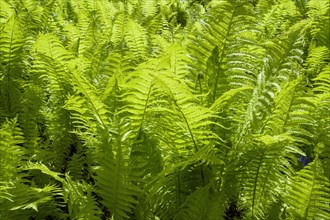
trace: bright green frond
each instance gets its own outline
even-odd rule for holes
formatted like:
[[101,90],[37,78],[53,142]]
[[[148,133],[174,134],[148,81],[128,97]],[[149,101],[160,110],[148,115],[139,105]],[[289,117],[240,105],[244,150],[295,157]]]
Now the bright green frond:
[[299,218],[302,219],[311,219],[315,218],[320,219],[326,219],[330,217],[329,205],[330,203],[330,183],[328,178],[324,176],[324,172],[321,166],[321,161],[317,158],[313,162],[297,173],[293,180],[290,184],[288,189],[288,193],[285,199],[290,206],[287,212],[295,219]]

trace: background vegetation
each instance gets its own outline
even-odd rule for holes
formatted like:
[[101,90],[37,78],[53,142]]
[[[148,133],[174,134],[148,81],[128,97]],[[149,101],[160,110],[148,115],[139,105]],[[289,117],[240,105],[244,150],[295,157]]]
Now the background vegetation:
[[138,220],[159,219],[166,220],[275,219],[330,219],[330,184],[329,180],[330,160],[330,80],[329,49],[330,37],[329,0],[224,0],[220,1],[138,0],[0,0],[0,168],[0,219],[7,220],[42,219],[134,219]]

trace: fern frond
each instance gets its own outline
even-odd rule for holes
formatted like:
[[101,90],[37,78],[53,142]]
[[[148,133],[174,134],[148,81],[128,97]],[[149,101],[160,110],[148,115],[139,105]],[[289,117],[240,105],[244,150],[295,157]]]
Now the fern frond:
[[194,104],[195,98],[190,92],[186,85],[182,83],[178,80],[174,80],[166,76],[162,76],[158,78],[163,85],[164,90],[168,95],[170,97],[170,101],[173,107],[174,113],[179,120],[177,133],[181,135],[180,138],[181,144],[184,144],[186,148],[192,151],[197,152],[201,146],[210,144],[212,139],[217,139],[217,136],[213,133],[205,128],[212,125],[212,112],[208,109],[198,105]]
[[79,54],[80,40],[81,40],[80,36],[80,32],[78,27],[73,25],[74,24],[68,24],[63,28],[63,32],[66,34],[65,45],[68,50],[72,52],[77,56]]
[[73,54],[69,53],[64,47],[57,37],[51,34],[40,34],[37,41],[36,42],[33,49],[36,53],[43,55],[58,61],[62,63],[74,58]]
[[275,103],[274,109],[267,120],[265,127],[265,132],[270,132],[273,134],[279,134],[285,131],[286,126],[290,116],[290,112],[292,108],[294,98],[295,98],[296,94],[295,90],[296,90],[302,79],[303,78],[299,78],[297,79],[292,81],[285,86],[277,95],[274,101]]
[[197,220],[201,219],[210,220],[220,220],[224,219],[224,208],[225,203],[217,199],[216,194],[209,192],[212,190],[207,187],[198,189],[194,192],[186,199],[177,215],[175,216],[174,220],[184,220],[188,219]]
[[325,0],[310,0],[312,1],[308,1],[307,6],[308,10],[307,14],[309,18],[311,21],[311,34],[315,41],[316,46],[324,46],[329,47],[330,39],[330,26],[329,15],[330,11],[329,2]]
[[63,184],[63,190],[55,192],[58,195],[62,196],[63,200],[68,206],[69,214],[70,218],[75,219],[99,219],[100,214],[100,210],[97,206],[95,199],[92,195],[91,186],[83,182],[79,182],[73,181],[69,175],[66,175],[64,179],[59,173],[52,171],[49,168],[42,164],[36,163],[29,163],[27,167],[28,170],[39,170],[43,173],[52,177]]
[[175,76],[179,78],[180,79],[187,80],[185,81],[189,86],[190,82],[186,79],[189,77],[189,73],[187,67],[188,61],[187,52],[184,48],[184,47],[178,44],[170,44],[172,45],[168,45],[164,52],[164,55],[169,57],[170,61],[170,70],[173,74]]
[[260,0],[256,3],[255,7],[260,16],[263,16],[272,9],[273,4],[274,6],[275,1],[273,0]]
[[273,38],[288,30],[290,27],[300,20],[302,15],[297,8],[304,10],[304,9],[295,5],[296,1],[282,1],[278,2],[271,0],[263,0],[258,2],[257,7],[264,7],[267,5],[268,8],[261,8],[264,10],[260,10],[260,13],[266,13],[261,16],[262,22],[262,27],[264,31],[268,38]]
[[[155,82],[155,78],[147,73],[142,75],[140,71],[138,74],[134,75],[135,80],[130,81],[127,85],[127,91],[130,92],[125,95],[124,99],[128,104],[124,110],[126,112],[130,112],[128,113],[132,114],[131,120],[132,118],[131,128],[137,135],[141,130],[144,125],[146,120],[149,120],[147,115],[149,110],[150,105],[153,105],[153,101],[156,94],[157,94],[157,90],[153,89]],[[155,104],[157,104],[157,100],[156,102]]]
[[245,219],[249,220],[330,219],[330,184],[329,180],[330,160],[330,129],[329,2],[325,0],[133,0],[60,0],[0,0],[0,206],[0,219],[8,220],[53,219],[117,219],[212,220]]
[[71,149],[70,148],[71,152],[69,152],[70,158],[67,164],[66,171],[67,172],[69,173],[72,178],[76,180],[81,179],[89,179],[87,178],[86,177],[86,169],[88,169],[88,165],[89,165],[86,157],[90,155],[89,154],[88,150],[86,150],[84,151],[83,147],[80,143],[76,143],[76,144],[75,148]]
[[249,218],[254,219],[264,219],[264,210],[268,210],[271,204],[276,201],[281,194],[279,192],[283,191],[286,184],[294,172],[287,158],[294,158],[295,160],[294,154],[298,153],[303,154],[296,146],[292,145],[293,141],[292,137],[287,134],[282,134],[277,136],[271,136],[267,135],[263,136],[256,136],[255,140],[257,145],[253,148],[245,152],[238,160],[238,164],[234,165],[235,171],[231,168],[227,171],[229,176],[235,173],[241,191],[239,196],[240,200],[247,209]]
[[[34,45],[33,50],[36,53],[33,53],[35,59],[32,63],[31,72],[35,77],[39,77],[42,79],[44,91],[43,97],[47,106],[42,108],[42,113],[45,118],[47,129],[44,133],[47,133],[49,138],[44,141],[50,141],[51,145],[46,147],[53,149],[56,153],[56,154],[46,156],[57,168],[54,170],[59,171],[63,169],[63,161],[68,151],[67,150],[72,142],[72,136],[69,132],[71,129],[71,123],[69,119],[69,113],[64,109],[62,107],[65,103],[67,99],[67,95],[73,92],[72,79],[69,73],[70,71],[67,66],[68,61],[74,58],[73,54],[69,53],[55,36],[50,34],[41,34]],[[58,158],[51,158],[55,156]]]
[[122,219],[127,218],[134,208],[135,200],[133,196],[137,194],[137,190],[132,181],[128,167],[128,157],[129,153],[128,142],[126,142],[127,134],[125,134],[126,130],[116,130],[112,123],[116,123],[117,118],[112,118],[112,114],[100,98],[98,94],[98,90],[84,77],[85,66],[78,66],[79,60],[72,61],[69,67],[74,78],[74,84],[77,94],[71,97],[67,102],[65,106],[68,110],[72,111],[72,119],[75,121],[79,136],[84,140],[87,147],[91,149],[95,149],[91,157],[96,158],[100,167],[96,172],[97,176],[94,178],[97,180],[96,185],[98,189],[97,192],[102,198],[102,202],[115,218]]
[[307,62],[307,71],[310,77],[314,77],[318,75],[327,65],[330,60],[330,53],[329,48],[328,48],[324,46],[320,46],[322,47],[318,47],[312,48],[309,52]]
[[16,15],[12,15],[8,20],[5,25],[1,27],[0,38],[0,42],[1,46],[0,50],[1,54],[1,61],[5,64],[7,68],[8,74],[10,74],[15,65],[15,61],[16,63],[20,57],[19,55],[23,45],[23,34],[21,25],[19,19]]
[[233,89],[229,91],[226,92],[216,100],[215,101],[210,108],[212,111],[217,112],[222,112],[225,108],[230,102],[232,98],[233,98],[240,92],[247,90],[251,90],[253,88],[251,87],[243,87],[241,88]]
[[324,172],[321,166],[321,162],[318,158],[314,158],[316,159],[303,169],[297,173],[292,182],[289,186],[288,191],[289,194],[285,197],[285,201],[290,205],[287,211],[293,218],[310,219],[316,218],[325,219],[329,218],[330,216],[329,206],[330,202],[330,183],[328,178],[324,176]]
[[21,52],[23,48],[24,37],[24,33],[22,29],[22,23],[17,15],[13,14],[6,22],[5,24],[0,26],[0,52],[1,66],[0,76],[3,80],[0,81],[0,109],[4,112],[7,117],[14,118],[19,111],[21,107],[17,104],[21,102],[20,82],[22,70],[20,65],[22,60],[21,56]]
[[[330,65],[327,65],[319,75],[313,80],[315,81],[313,91],[317,94],[314,98],[315,109],[312,115],[315,121],[313,127],[313,132],[314,136],[313,141],[316,146],[324,144],[327,148],[330,140],[330,116],[326,113],[330,111]],[[328,155],[326,149],[324,152],[325,164],[326,162]],[[314,148],[315,153],[319,149]]]
[[8,3],[4,0],[1,0],[0,3],[0,4],[2,7],[0,9],[0,21],[1,27],[7,22],[9,18],[13,17],[12,16],[15,12],[14,8]]
[[149,19],[153,18],[156,14],[158,10],[158,3],[157,1],[153,1],[143,0],[145,1],[141,1],[142,14],[144,15],[145,19]]
[[15,119],[11,122],[6,122],[1,125],[0,130],[0,147],[1,155],[0,162],[2,170],[0,180],[5,181],[12,179],[16,179],[18,176],[18,172],[17,167],[21,167],[23,164],[25,149],[20,146],[24,141],[23,134],[21,130],[17,125],[17,119]]
[[126,14],[122,13],[118,13],[115,17],[113,27],[111,38],[111,42],[113,42],[115,48],[121,49],[125,37],[124,36],[126,32],[127,27],[124,25],[127,23],[128,19]]
[[137,23],[133,20],[128,20],[126,29],[126,33],[125,40],[129,49],[133,52],[136,57],[138,57],[143,60],[147,57],[148,51],[148,41],[146,33],[143,27]]
[[208,212],[209,190],[207,187],[203,187],[205,188],[198,189],[187,198],[182,206],[183,206],[176,217],[173,219],[193,219],[191,220],[205,219],[206,216]]
[[88,16],[85,15],[89,13],[83,10],[78,14],[82,16],[79,19],[78,25],[81,24],[80,29],[80,33],[81,33],[80,37],[78,50],[78,54],[90,59],[93,57],[94,51],[97,44],[97,37],[101,37],[101,36],[98,29],[96,25],[96,22],[92,20],[93,19]]
[[53,199],[52,195],[59,191],[58,187],[50,185],[47,185],[41,188],[31,187],[21,183],[16,182],[10,192],[13,196],[12,198],[13,202],[6,202],[2,203],[0,207],[1,213],[0,215],[2,219],[8,220],[13,219],[22,219],[27,220],[29,216],[34,216],[41,219],[45,218],[50,215],[59,218],[64,218],[66,215],[61,214],[59,209],[56,205]]
[[322,69],[322,72],[319,73],[317,77],[312,80],[315,81],[315,86],[316,86],[313,90],[318,93],[321,92],[325,94],[330,92],[329,89],[330,91],[330,66],[329,64]]
[[111,212],[111,216],[117,219],[127,219],[132,212],[137,202],[135,198],[140,192],[139,188],[135,186],[134,181],[136,181],[135,175],[131,173],[128,166],[129,162],[128,153],[129,148],[125,144],[125,137],[121,135],[122,131],[118,131],[118,135],[107,145],[110,145],[112,149],[104,149],[100,155],[98,155],[101,167],[95,172],[97,173],[96,180],[97,192],[102,198],[102,204]]
[[172,169],[171,167],[158,174],[158,176],[152,180],[149,184],[148,191],[148,200],[149,208],[158,216],[162,219],[174,219],[176,215],[179,211],[184,202],[191,193],[195,191],[197,187],[201,185],[200,170],[200,166],[190,166],[181,170],[177,167]]
[[[78,66],[79,60],[75,60],[70,63],[69,67],[73,75],[74,79],[75,88],[78,94],[82,94],[84,97],[82,98],[78,95],[71,98],[66,105],[68,109],[76,111],[84,115],[86,111],[89,111],[91,117],[98,122],[102,129],[107,129],[110,123],[109,120],[109,113],[106,105],[102,102],[97,94],[96,88],[84,77],[83,72],[86,67],[84,66]],[[89,108],[84,107],[85,103]],[[73,108],[69,108],[71,104]]]
[[66,175],[66,181],[64,187],[64,199],[68,204],[69,214],[72,219],[87,219],[96,220],[100,218],[101,212],[95,199],[92,194],[92,187],[84,182],[80,183],[72,180],[69,175]]
[[[220,155],[212,144],[217,141],[221,141],[214,133],[207,129],[213,124],[212,119],[212,112],[205,108],[196,104],[196,98],[190,92],[189,88],[178,78],[170,75],[168,71],[158,73],[156,84],[166,93],[170,106],[162,109],[168,109],[167,112],[173,116],[176,120],[174,125],[176,130],[173,130],[164,142],[169,145],[170,152],[162,151],[170,156],[165,162],[165,170],[159,174],[152,186],[151,187],[151,195],[150,199],[161,206],[154,208],[159,216],[165,218],[173,218],[173,215],[184,201],[187,195],[185,192],[195,190],[198,185],[203,185],[207,184],[209,180],[207,175],[208,171],[208,167],[203,164],[220,164]],[[167,167],[168,162],[175,161],[176,165]],[[163,125],[167,130],[171,129],[166,125]],[[181,160],[189,155],[191,156],[185,160]],[[169,154],[172,150],[176,155]],[[176,148],[170,148],[172,144]],[[191,174],[186,177],[187,172]],[[163,198],[160,202],[159,198]]]
[[[43,186],[39,188],[32,184],[29,186],[24,183],[28,182],[22,178],[18,178],[22,175],[15,175],[18,177],[12,179],[12,181],[8,182],[12,187],[8,188],[7,190],[10,196],[11,194],[10,200],[1,201],[1,205],[0,208],[1,212],[0,216],[5,219],[27,219],[26,216],[35,216],[39,218],[46,218],[44,217],[51,214],[54,216],[60,217],[60,213],[58,208],[53,198],[54,194],[58,193],[59,188],[54,185],[49,184]],[[21,166],[21,168],[26,169],[26,167]]]
[[[252,14],[251,5],[241,2],[225,1],[211,9],[207,14],[206,19],[201,20],[199,29],[201,29],[196,37],[194,36],[188,46],[193,61],[191,67],[196,79],[200,76],[205,79],[200,81],[205,83],[203,91],[210,92],[209,105],[222,93],[230,89],[225,87],[228,83],[228,77],[236,71],[241,69],[242,74],[246,70],[253,73],[256,71],[256,62],[251,53],[247,53],[251,50],[249,41],[253,41],[254,35],[251,31],[259,32],[251,27],[255,20]],[[230,68],[232,73],[226,72]],[[239,18],[244,16],[244,21]],[[233,62],[230,64],[231,59]],[[237,50],[240,46],[240,50]],[[235,84],[233,80],[233,85]]]
[[9,194],[9,190],[13,188],[13,183],[8,181],[1,181],[0,184],[0,204],[1,204],[5,201],[3,200],[8,200],[12,202],[13,202],[12,198],[13,196],[10,192]]
[[[109,97],[115,93],[117,87],[119,90],[121,85],[124,85],[124,82],[131,71],[132,72],[136,64],[132,62],[133,58],[131,53],[127,53],[123,51],[112,51],[106,59],[106,64],[104,68],[106,73],[106,79],[108,80],[104,88],[105,88],[101,99],[108,103],[110,99]],[[109,102],[108,106],[112,106]]]
[[308,88],[303,88],[302,83],[295,88],[295,96],[292,100],[292,104],[290,110],[292,111],[288,115],[287,121],[286,123],[287,127],[287,131],[291,133],[295,140],[298,145],[305,146],[304,149],[311,143],[313,138],[315,138],[315,133],[313,132],[314,126],[316,123],[312,116],[309,112],[312,112],[315,107],[315,103],[313,98],[311,94],[308,94]]
[[[302,67],[301,65],[303,52],[301,48],[302,41],[294,37],[296,33],[291,33],[291,34],[280,36],[272,40],[265,41],[264,48],[266,53],[260,71],[255,77],[253,84],[254,84],[254,92],[250,95],[248,94],[243,100],[248,100],[248,104],[244,108],[245,114],[244,125],[238,125],[239,133],[239,137],[245,136],[245,132],[260,133],[264,132],[264,127],[272,113],[274,106],[274,102],[279,91],[281,91],[281,87],[285,86],[285,81],[295,79],[300,76],[299,71]],[[297,98],[299,93],[302,93],[302,90],[297,90]],[[243,138],[238,138],[237,143],[241,142]],[[254,128],[259,128],[259,130],[255,130]],[[299,123],[299,120],[294,123]],[[242,120],[241,118],[236,120]]]
[[23,112],[19,116],[19,120],[22,127],[22,131],[24,132],[24,136],[25,140],[24,145],[28,152],[28,155],[32,155],[36,153],[36,149],[38,148],[39,135],[37,123],[41,121],[41,116],[40,111],[43,104],[42,95],[38,92],[42,91],[40,87],[31,83],[25,86],[25,90],[22,98],[22,102]]
[[102,26],[102,32],[107,36],[109,36],[111,32],[111,30],[113,26],[113,20],[111,19],[110,18],[116,14],[118,9],[115,7],[113,2],[103,1],[99,1],[95,3],[93,3],[95,8],[93,11],[95,12],[98,19],[98,22],[96,22]]

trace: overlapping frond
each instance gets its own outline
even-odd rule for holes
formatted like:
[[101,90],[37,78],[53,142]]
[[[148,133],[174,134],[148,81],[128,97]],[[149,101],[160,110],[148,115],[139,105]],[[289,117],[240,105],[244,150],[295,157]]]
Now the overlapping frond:
[[293,145],[292,138],[287,134],[282,134],[277,136],[261,135],[255,137],[255,146],[246,151],[238,160],[233,162],[238,164],[229,166],[228,174],[229,176],[234,175],[237,179],[240,190],[240,200],[247,209],[249,218],[254,219],[264,219],[265,215],[264,210],[268,210],[272,202],[274,202],[281,196],[280,192],[282,191],[292,175],[294,173],[289,161],[287,158],[294,158],[295,153],[301,152],[298,148]]
[[23,25],[16,13],[13,13],[0,27],[0,57],[1,61],[0,68],[1,66],[0,73],[0,92],[0,111],[3,111],[6,117],[14,118],[17,112],[19,112],[20,108],[18,104],[21,100],[21,92],[19,89],[21,85],[20,82],[22,71],[20,66],[22,60],[21,56],[21,52],[23,48],[24,36],[24,32],[22,31]]
[[11,122],[6,122],[1,125],[0,136],[1,134],[0,143],[1,157],[0,162],[2,170],[1,173],[1,181],[4,181],[16,178],[18,174],[17,172],[17,168],[23,165],[23,161],[24,157],[23,157],[25,149],[20,146],[24,140],[23,134],[21,130],[17,125],[17,120],[15,119]]
[[308,10],[307,14],[311,22],[311,34],[316,45],[319,46],[325,46],[329,47],[330,39],[330,30],[329,11],[330,11],[329,2],[325,0],[310,0],[312,1],[308,1],[307,6]]
[[289,186],[288,191],[289,192],[286,197],[287,203],[290,205],[287,210],[288,214],[294,218],[309,219],[318,218],[322,219],[326,219],[330,217],[329,205],[330,201],[330,190],[329,192],[330,184],[329,179],[325,176],[319,158],[314,158],[316,159],[303,169],[297,173],[292,182]]
[[[48,191],[54,194],[54,197],[61,198],[65,204],[66,202],[68,206],[68,212],[69,210],[68,216],[73,219],[99,219],[100,213],[101,213],[98,207],[95,199],[92,193],[92,187],[85,182],[80,182],[72,180],[70,176],[66,174],[65,178],[59,173],[50,170],[49,168],[42,164],[36,163],[29,163],[26,169],[31,170],[38,170],[47,175],[53,178],[59,182],[63,185],[63,189],[59,189],[51,186],[46,186],[45,188],[49,187]],[[50,197],[49,200],[53,200]]]
[[55,160],[60,162],[54,166],[58,167],[55,171],[59,171],[63,168],[60,161],[65,159],[64,157],[67,153],[67,149],[72,141],[72,135],[68,132],[72,129],[69,120],[69,114],[62,107],[65,103],[68,95],[72,92],[73,87],[71,83],[71,79],[67,65],[67,62],[75,57],[65,49],[63,45],[56,36],[49,34],[41,34],[38,38],[33,48],[34,52],[33,54],[34,58],[31,68],[31,72],[36,79],[41,78],[42,82],[36,81],[36,85],[43,88],[44,92],[41,96],[47,105],[42,108],[42,113],[46,120],[47,126],[47,130],[44,132],[49,134],[49,141],[52,143],[51,148],[57,153],[53,155],[47,155],[47,159],[50,156],[49,160],[55,156],[60,157]]
[[174,219],[179,220],[188,219],[197,220],[201,219],[210,220],[220,220],[224,219],[224,201],[217,200],[216,195],[209,191],[212,191],[208,187],[204,187],[199,189],[194,192],[186,199],[177,215],[176,215]]
[[11,74],[11,71],[14,71],[15,65],[20,57],[20,50],[22,50],[23,42],[23,34],[21,24],[18,16],[14,14],[13,14],[1,28],[0,36],[1,52],[1,57],[2,65],[5,65],[8,72],[7,74]]
[[148,41],[147,36],[143,27],[138,24],[133,20],[129,20],[127,23],[126,30],[125,39],[129,49],[133,52],[135,56],[140,58],[141,59],[145,59],[148,53]]
[[325,0],[205,0],[191,1],[169,0],[99,0],[95,1],[81,0],[42,1],[30,0],[0,0],[0,210],[0,219],[137,219],[213,220],[232,219],[330,219],[329,205],[330,133],[329,2]]
[[[206,14],[206,18],[201,20],[199,24],[196,24],[197,32],[197,37],[193,36],[191,42],[188,46],[192,59],[191,67],[196,79],[199,80],[201,90],[210,93],[209,105],[223,92],[229,90],[228,83],[228,77],[232,76],[231,84],[235,85],[241,81],[248,83],[248,78],[252,77],[258,66],[255,65],[256,61],[256,56],[252,55],[251,51],[257,52],[253,45],[257,44],[254,42],[255,34],[259,31],[252,25],[256,22],[252,14],[252,9],[250,4],[237,1],[224,1],[215,6]],[[245,77],[241,76],[237,76],[237,71],[245,74]],[[244,17],[244,19],[239,18]]]

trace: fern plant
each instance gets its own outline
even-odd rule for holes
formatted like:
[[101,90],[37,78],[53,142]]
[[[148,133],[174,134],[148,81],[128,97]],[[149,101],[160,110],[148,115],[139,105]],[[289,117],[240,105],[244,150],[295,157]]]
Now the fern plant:
[[132,219],[141,220],[150,219],[175,220],[196,219],[216,220],[239,219],[330,219],[330,149],[330,67],[329,2],[325,0],[252,0],[221,0],[195,1],[161,0],[92,1],[80,0],[46,1],[24,0],[0,0],[0,219],[16,220],[27,219]]

